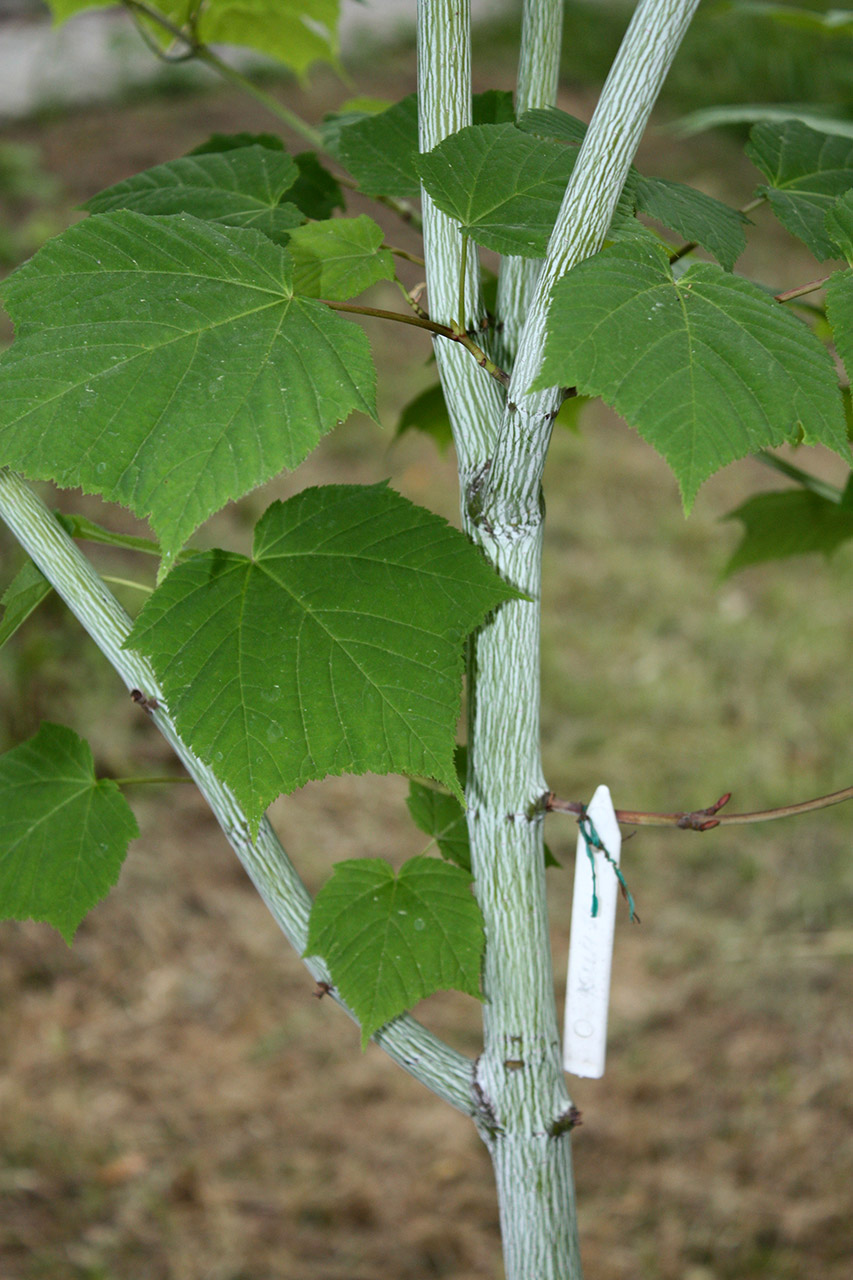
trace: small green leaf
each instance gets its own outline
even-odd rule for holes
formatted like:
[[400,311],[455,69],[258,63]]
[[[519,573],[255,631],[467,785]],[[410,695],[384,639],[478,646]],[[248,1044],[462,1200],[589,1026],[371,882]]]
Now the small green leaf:
[[826,310],[827,318],[831,326],[836,350],[844,365],[849,379],[853,381],[853,270],[849,269],[833,273],[826,285]]
[[655,178],[651,179],[638,174],[634,188],[638,210],[656,219],[689,241],[694,241],[713,254],[726,270],[731,270],[745,247],[743,224],[747,221],[744,215],[710,196],[683,184]]
[[[420,197],[420,179],[416,165],[418,154],[418,105],[416,93],[383,110],[358,113],[355,119],[348,121],[340,116],[331,117],[324,124],[324,139],[329,150],[353,174],[363,194],[412,200]],[[474,125],[510,122],[515,118],[511,94],[503,91],[489,91],[472,97],[472,117]]]
[[32,561],[28,559],[16,575],[0,599],[4,611],[0,623],[0,649],[4,645],[51,592],[51,585]]
[[429,153],[417,158],[416,164],[428,192],[441,210],[458,221],[462,232],[499,253],[527,257],[543,257],[577,154],[555,142],[535,138],[508,123],[467,127],[443,141]]
[[82,207],[94,215],[124,209],[151,216],[186,213],[211,223],[255,229],[281,245],[288,241],[288,232],[303,221],[302,211],[293,203],[282,203],[283,194],[291,188],[299,176],[297,165],[288,154],[262,146],[254,145],[237,149],[186,156],[144,171],[97,194]]
[[455,796],[411,779],[407,801],[407,807],[416,826],[435,841],[442,856],[467,872],[471,871],[470,846],[465,811]]
[[441,385],[437,383],[418,394],[403,410],[397,427],[396,438],[411,430],[418,430],[432,437],[440,452],[444,454],[453,441],[452,428]]
[[325,433],[356,408],[375,417],[375,375],[366,336],[360,328],[313,299],[293,297],[289,254],[255,230],[213,226],[187,215],[152,218],[124,211],[93,216],[52,240],[5,283],[6,303],[17,329],[18,339],[0,359],[0,461],[31,477],[100,494],[150,518],[167,559],[172,558],[194,529],[227,502],[302,461]]
[[739,519],[745,527],[743,538],[723,571],[727,575],[751,565],[794,556],[817,553],[830,557],[841,544],[853,537],[853,510],[805,489],[758,494],[730,513],[725,519]]
[[696,265],[675,281],[664,250],[639,241],[616,244],[576,267],[554,287],[543,366],[533,386],[574,385],[584,394],[599,395],[620,413],[661,453],[676,474],[688,509],[704,479],[734,459],[792,439],[801,431],[806,443],[824,443],[848,459],[845,424],[837,378],[828,352],[807,327],[759,288],[710,264]]
[[91,751],[87,743],[66,727],[44,723],[34,737],[0,757],[0,918],[23,920],[31,918],[54,925],[69,944],[82,918],[115,884],[130,841],[139,834],[132,812],[114,782],[96,779]]
[[333,300],[345,300],[356,296],[380,280],[394,280],[395,270],[392,253],[382,247],[384,236],[382,228],[365,214],[354,218],[338,218],[309,223],[292,231],[289,248],[293,262],[293,288],[296,295]]
[[[522,132],[513,124],[474,125],[448,137],[428,154],[415,158],[424,186],[440,209],[460,223],[460,230],[484,246],[502,254],[533,258],[544,257],[578,150]],[[613,238],[645,238],[652,241],[656,238],[634,219],[630,192],[623,191],[608,234]]]
[[398,875],[381,859],[357,859],[336,864],[331,878],[318,893],[311,912],[306,956],[317,955],[326,959],[332,980],[361,1023],[362,1048],[380,1027],[438,990],[455,989],[480,999],[480,972],[484,941],[482,914],[470,888],[470,877],[465,871],[432,858],[418,856],[403,864]]
[[271,506],[256,525],[253,558],[217,550],[191,557],[176,567],[145,604],[126,645],[150,656],[181,735],[234,791],[255,825],[274,797],[327,774],[393,772],[434,778],[462,798],[452,759],[461,688],[463,640],[487,612],[514,595],[461,533],[381,485],[315,487]]
[[832,257],[838,252],[825,226],[826,215],[837,199],[853,187],[853,139],[820,132],[796,120],[789,120],[778,124],[770,123],[759,124],[752,129],[746,153],[768,180],[769,185],[759,187],[759,191],[766,195],[776,216],[791,233],[803,241],[820,261]]
[[392,197],[398,199],[417,199],[420,195],[420,181],[414,165],[418,145],[417,94],[411,94],[380,113],[363,116],[352,123],[346,124],[333,120],[324,127],[324,138],[327,146],[352,175],[364,195]]
[[[434,840],[442,856],[470,873],[471,867],[470,845],[465,811],[455,796],[412,780],[406,804],[417,827]],[[544,849],[544,863],[546,867],[562,867],[561,863],[555,858],[546,843]],[[457,748],[457,768],[460,784],[464,786],[464,758],[460,758],[465,748]]]

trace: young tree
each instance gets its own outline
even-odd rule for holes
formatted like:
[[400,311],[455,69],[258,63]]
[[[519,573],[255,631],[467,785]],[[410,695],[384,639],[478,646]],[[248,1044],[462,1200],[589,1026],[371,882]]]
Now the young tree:
[[[72,610],[183,762],[282,929],[320,983],[398,1063],[474,1122],[494,1162],[508,1280],[580,1276],[569,1135],[577,1118],[562,1071],[545,907],[543,821],[549,807],[572,810],[602,875],[609,853],[582,806],[554,799],[543,776],[539,744],[539,610],[543,521],[541,479],[554,420],[567,397],[602,396],[670,462],[688,509],[704,479],[731,460],[789,441],[826,444],[847,459],[847,433],[837,369],[826,346],[788,306],[816,283],[775,296],[731,272],[744,243],[744,215],[690,188],[640,175],[631,161],[698,0],[640,0],[588,128],[555,107],[562,15],[561,0],[525,0],[517,93],[471,96],[469,4],[461,0],[419,0],[417,93],[382,112],[344,111],[315,130],[271,103],[312,145],[292,158],[271,135],[215,137],[188,155],[109,188],[88,203],[89,218],[51,241],[5,285],[17,339],[0,364],[0,513],[31,559],[5,595],[4,638],[54,589]],[[253,555],[184,549],[195,528],[226,503],[297,463],[352,409],[374,413],[374,369],[364,334],[346,313],[377,315],[431,332],[459,467],[462,534],[382,485],[312,488],[266,510],[255,529]],[[96,779],[90,748],[69,728],[49,725],[0,760],[0,907],[8,918],[50,920],[70,943],[81,917],[114,883],[136,824],[115,783]],[[415,857],[397,874],[376,858],[341,862],[313,904],[264,813],[273,798],[319,776],[370,770],[411,776],[410,810],[444,858]],[[853,143],[788,120],[754,130],[749,153],[765,178],[759,197],[820,258],[853,258]],[[299,70],[334,51],[335,0],[291,4],[125,2],[148,37],[196,55],[233,78],[209,42],[243,42],[276,54]],[[396,278],[394,253],[371,218],[333,216],[350,185],[422,226],[427,300],[404,289],[408,310],[383,313],[350,301],[374,282]],[[156,588],[135,620],[123,612],[74,539],[115,543],[160,556]],[[472,1062],[431,1035],[406,1012],[423,996],[448,986],[482,997],[483,1052]],[[47,510],[22,476],[98,493],[149,519],[158,540],[150,545]],[[822,282],[839,359],[853,362],[853,275],[841,268]],[[697,813],[621,817],[703,829],[723,822],[721,802]],[[493,309],[485,302],[479,247],[502,255]],[[467,752],[454,749],[466,642]],[[636,219],[648,213],[684,240],[671,244]],[[849,501],[824,496],[849,535]],[[53,0],[63,18],[94,0]],[[699,245],[719,261],[683,266]],[[747,520],[747,548],[769,534]]]

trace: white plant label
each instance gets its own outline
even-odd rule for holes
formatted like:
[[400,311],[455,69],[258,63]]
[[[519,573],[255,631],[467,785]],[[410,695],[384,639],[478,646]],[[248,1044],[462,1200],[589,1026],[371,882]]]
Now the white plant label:
[[588,819],[578,833],[564,1027],[563,1067],[566,1071],[581,1077],[599,1078],[604,1075],[611,966],[619,883],[614,867],[599,844],[603,845],[613,862],[618,864],[621,850],[621,835],[608,787],[598,787],[587,810]]

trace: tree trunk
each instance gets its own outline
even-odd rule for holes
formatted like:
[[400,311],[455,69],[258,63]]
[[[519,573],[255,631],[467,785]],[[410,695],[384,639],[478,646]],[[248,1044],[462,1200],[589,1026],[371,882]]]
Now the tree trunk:
[[[495,357],[514,363],[505,403],[465,352],[439,338],[435,346],[458,454],[463,526],[501,575],[527,596],[503,605],[469,643],[468,820],[475,891],[486,923],[484,1049],[475,1066],[473,1090],[478,1128],[488,1147],[495,1169],[507,1280],[581,1280],[570,1144],[570,1102],[561,1063],[546,905],[543,841],[544,793],[539,730],[539,629],[543,519],[541,480],[554,417],[565,394],[560,389],[529,394],[540,361],[551,288],[566,271],[601,247],[654,101],[699,0],[641,0],[614,64],[574,170],[543,265],[513,263],[502,272],[498,318],[505,330]],[[446,136],[470,123],[470,15],[467,0],[419,0],[420,149],[429,150]],[[458,229],[425,198],[425,245],[430,315],[436,320],[480,327],[479,291],[470,253],[464,291],[469,313],[458,317],[459,277],[465,261]],[[561,6],[550,0],[526,0],[518,107],[546,105],[553,93]]]

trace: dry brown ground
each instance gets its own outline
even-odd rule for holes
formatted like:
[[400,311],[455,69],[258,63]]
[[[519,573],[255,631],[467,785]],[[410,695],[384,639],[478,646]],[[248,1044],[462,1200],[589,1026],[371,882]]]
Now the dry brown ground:
[[[0,960],[0,1278],[10,1280],[493,1280],[502,1275],[490,1163],[473,1129],[370,1047],[362,1056],[354,1027],[328,1002],[313,999],[313,983],[288,949],[198,797],[177,787],[173,795],[132,797],[142,830],[115,892],[83,923],[72,951],[44,926],[3,925]],[[850,994],[853,890],[848,817],[839,812],[734,838],[642,833],[625,851],[645,924],[618,931],[608,1073],[602,1082],[575,1082],[584,1121],[575,1143],[584,1261],[591,1280],[847,1280],[853,1255]],[[604,778],[624,804],[693,807],[735,783],[748,808],[840,787],[849,780],[849,601],[853,558],[844,552],[830,575],[815,563],[714,584],[735,533],[716,518],[765,479],[740,467],[709,487],[685,526],[670,478],[650,449],[602,416],[576,437],[558,437],[548,476],[549,517],[544,726],[549,775],[561,792],[583,798]],[[102,771],[168,767],[154,730],[114,683],[92,685],[97,663],[53,609],[45,641],[23,636],[0,671],[4,735],[25,736],[46,713],[91,735]],[[254,105],[222,95],[83,114],[15,131],[38,142],[73,203],[126,174],[186,149],[214,129],[269,127]],[[310,786],[272,814],[310,887],[317,888],[335,859],[372,853],[398,862],[423,847],[403,809],[404,785],[397,780],[345,779]],[[358,423],[323,445],[299,473],[249,500],[250,512],[308,482],[389,476],[406,495],[453,516],[453,464],[416,439],[388,450],[374,429]],[[450,994],[432,999],[418,1013],[469,1055],[478,1052],[476,1003]],[[567,942],[569,876],[551,872],[555,962],[561,999]],[[750,182],[733,152],[712,145],[671,162],[695,179],[726,157],[733,187]],[[247,518],[231,513],[214,522],[213,536],[246,538]],[[383,94],[408,91],[409,70],[387,61]],[[309,116],[341,90],[322,79],[302,107]],[[567,861],[572,832],[557,827],[549,839]],[[402,387],[402,372],[385,395],[386,426]],[[776,268],[781,242],[771,240],[764,261]]]

